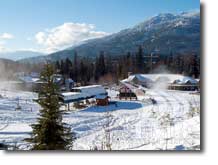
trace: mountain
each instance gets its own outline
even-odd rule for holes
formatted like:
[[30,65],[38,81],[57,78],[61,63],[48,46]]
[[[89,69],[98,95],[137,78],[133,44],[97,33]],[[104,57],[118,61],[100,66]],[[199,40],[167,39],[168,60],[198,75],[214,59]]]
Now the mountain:
[[0,62],[1,66],[3,64],[10,64],[11,65],[16,64],[16,62],[12,60],[1,58],[0,57]]
[[[139,45],[143,46],[145,52],[149,53],[153,51],[159,51],[160,54],[170,54],[170,52],[183,54],[191,53],[195,53],[200,54],[200,12],[185,12],[178,14],[172,14],[170,13],[160,14],[149,19],[131,28],[123,30],[117,33],[112,34],[102,38],[95,39],[89,40],[82,44],[71,48],[53,53],[47,56],[48,59],[53,60],[57,60],[64,59],[68,57],[72,58],[75,52],[80,56],[96,57],[100,51],[104,51],[105,53],[113,56],[126,54],[128,52],[136,52]],[[43,60],[45,57],[41,58],[37,58],[37,60]]]
[[13,52],[8,52],[0,53],[0,58],[9,59],[15,61],[21,60],[23,59],[35,57],[40,56],[44,55],[43,54],[38,52],[28,51],[17,51]]
[[14,60],[4,59],[0,58],[0,79],[5,76],[2,75],[9,75],[10,71],[10,69],[12,69],[16,67],[17,62],[13,61]]

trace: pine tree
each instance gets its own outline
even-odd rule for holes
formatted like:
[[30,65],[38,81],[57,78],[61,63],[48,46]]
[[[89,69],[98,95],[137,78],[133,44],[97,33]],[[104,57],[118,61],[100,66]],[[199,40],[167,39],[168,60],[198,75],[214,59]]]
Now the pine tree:
[[59,61],[56,61],[55,66],[56,70],[60,70],[61,68]]
[[70,71],[70,70],[72,67],[72,63],[69,58],[66,58],[64,67],[65,67],[64,71],[65,69],[65,73],[64,74],[68,77],[69,77]]
[[105,60],[104,56],[104,52],[102,51],[100,53],[99,60],[99,64],[98,68],[99,66],[100,75],[103,76],[106,72]]
[[85,60],[81,60],[80,63],[80,71],[81,77],[80,75],[81,78],[80,83],[81,81],[82,85],[86,85],[87,83],[87,76],[88,72],[87,68],[84,63]]
[[94,73],[94,78],[96,82],[98,80],[100,76],[99,69],[99,58],[97,57],[96,56],[95,63],[94,70],[95,68]]
[[25,139],[33,144],[33,150],[65,150],[70,149],[73,139],[73,134],[70,133],[70,129],[66,126],[66,124],[62,122],[62,116],[63,112],[61,111],[60,110],[60,104],[58,96],[58,88],[55,84],[53,80],[54,69],[53,69],[52,65],[48,64],[47,63],[44,69],[41,74],[41,78],[45,83],[42,87],[41,91],[39,93],[39,97],[37,101],[41,108],[37,124],[33,124],[32,126],[33,130],[31,139]]
[[78,60],[78,56],[76,51],[74,55],[73,66],[73,77],[74,81],[76,81],[77,83],[79,74],[78,67],[78,63],[79,65]]
[[63,74],[64,74],[65,70],[63,69],[65,69],[64,65],[65,65],[63,60],[61,60],[60,65],[60,73]]
[[137,68],[139,72],[143,72],[144,70],[144,63],[143,50],[142,46],[139,46],[138,51],[136,55]]

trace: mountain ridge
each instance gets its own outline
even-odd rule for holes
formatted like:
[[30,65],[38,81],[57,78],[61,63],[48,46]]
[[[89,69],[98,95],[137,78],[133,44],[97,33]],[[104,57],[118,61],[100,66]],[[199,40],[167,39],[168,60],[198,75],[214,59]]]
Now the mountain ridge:
[[6,52],[0,53],[0,58],[5,59],[13,60],[14,61],[18,61],[24,59],[35,57],[41,56],[45,54],[37,52],[36,51],[32,51],[20,50],[21,51]]
[[[104,51],[106,55],[110,55],[114,56],[126,54],[128,52],[136,52],[139,46],[143,47],[146,53],[149,53],[155,50],[160,52],[162,54],[170,54],[170,52],[177,54],[184,54],[193,53],[200,54],[200,12],[183,12],[179,14],[165,13],[159,14],[130,28],[122,30],[119,32],[100,38],[88,40],[84,43],[75,47],[70,48],[50,54],[46,58],[52,61],[59,60],[67,58],[72,58],[75,52],[77,52],[79,56],[86,57],[94,58],[100,53],[98,52]],[[38,58],[38,60],[42,59],[46,56]],[[30,61],[32,59],[27,59]]]

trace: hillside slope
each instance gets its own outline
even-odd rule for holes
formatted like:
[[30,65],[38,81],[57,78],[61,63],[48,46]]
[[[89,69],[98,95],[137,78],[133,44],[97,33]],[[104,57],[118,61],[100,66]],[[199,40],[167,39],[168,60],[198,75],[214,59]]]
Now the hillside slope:
[[[128,52],[135,52],[138,48],[139,45],[142,45],[145,51],[145,52],[149,53],[155,50],[163,54],[170,54],[170,52],[177,53],[185,54],[190,53],[195,53],[200,54],[200,12],[192,12],[192,13],[170,14],[172,13],[160,14],[145,21],[131,28],[123,30],[117,33],[112,34],[108,36],[101,38],[89,40],[82,44],[71,48],[53,53],[47,56],[48,59],[53,60],[57,60],[64,59],[68,57],[72,58],[76,50],[79,56],[87,56],[93,58],[100,54],[98,52],[102,51],[113,56],[126,54]],[[44,60],[44,56],[41,58],[37,58],[37,61]],[[33,60],[36,62],[36,59]],[[31,59],[28,60],[31,61]]]

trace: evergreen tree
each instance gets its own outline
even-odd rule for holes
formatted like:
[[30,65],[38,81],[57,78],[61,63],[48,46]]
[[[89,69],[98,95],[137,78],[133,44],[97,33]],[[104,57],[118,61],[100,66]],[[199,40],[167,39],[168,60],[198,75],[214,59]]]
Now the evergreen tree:
[[81,77],[80,75],[81,78],[80,83],[81,81],[82,85],[86,85],[87,83],[87,78],[88,72],[87,68],[84,63],[85,60],[81,60],[80,65],[80,71]]
[[173,63],[173,52],[171,50],[169,56],[166,57],[168,57],[167,61],[167,65],[169,69],[172,69]]
[[110,55],[108,55],[106,59],[106,64],[105,62],[106,68],[106,73],[113,73],[112,59]]
[[78,80],[79,73],[78,68],[78,56],[76,51],[74,55],[73,66],[73,80],[77,82]]
[[144,70],[144,59],[143,55],[144,55],[142,46],[139,46],[138,53],[137,51],[136,58],[137,68],[139,72],[143,72]]
[[65,66],[63,67],[65,67],[64,71],[65,69],[65,76],[66,74],[68,78],[69,77],[71,66],[72,68],[72,63],[69,58],[66,58],[65,62]]
[[131,58],[131,54],[129,51],[126,56],[127,64],[126,65],[128,69],[128,72],[133,72],[133,63]]
[[65,73],[64,61],[62,60],[61,59],[60,68],[60,73],[63,74]]
[[66,124],[62,122],[62,117],[63,113],[60,109],[60,104],[58,96],[58,88],[55,84],[53,80],[54,69],[53,69],[52,65],[48,64],[47,63],[44,69],[41,74],[41,79],[45,82],[40,92],[39,93],[39,97],[37,101],[41,108],[37,124],[33,124],[32,127],[33,128],[32,137],[26,140],[32,143],[33,143],[33,150],[63,150],[70,149],[71,143],[72,145],[73,136]]
[[100,75],[103,76],[106,72],[105,60],[104,55],[104,54],[103,50],[100,54],[99,60],[99,64],[98,68],[99,66]]
[[191,76],[194,76],[194,78],[198,78],[199,77],[200,69],[200,60],[197,54],[193,54],[192,56],[191,54],[191,71],[190,72]]
[[95,79],[96,81],[102,76],[106,74],[106,67],[105,63],[104,52],[102,52],[104,51],[100,52],[100,56],[98,57],[96,57],[95,68]]
[[60,61],[56,61],[56,62],[55,66],[56,70],[60,71],[61,67],[60,63],[58,62]]
[[95,68],[94,74],[94,78],[96,82],[98,80],[100,76],[99,67],[99,58],[97,57],[96,56],[95,63],[94,70]]

